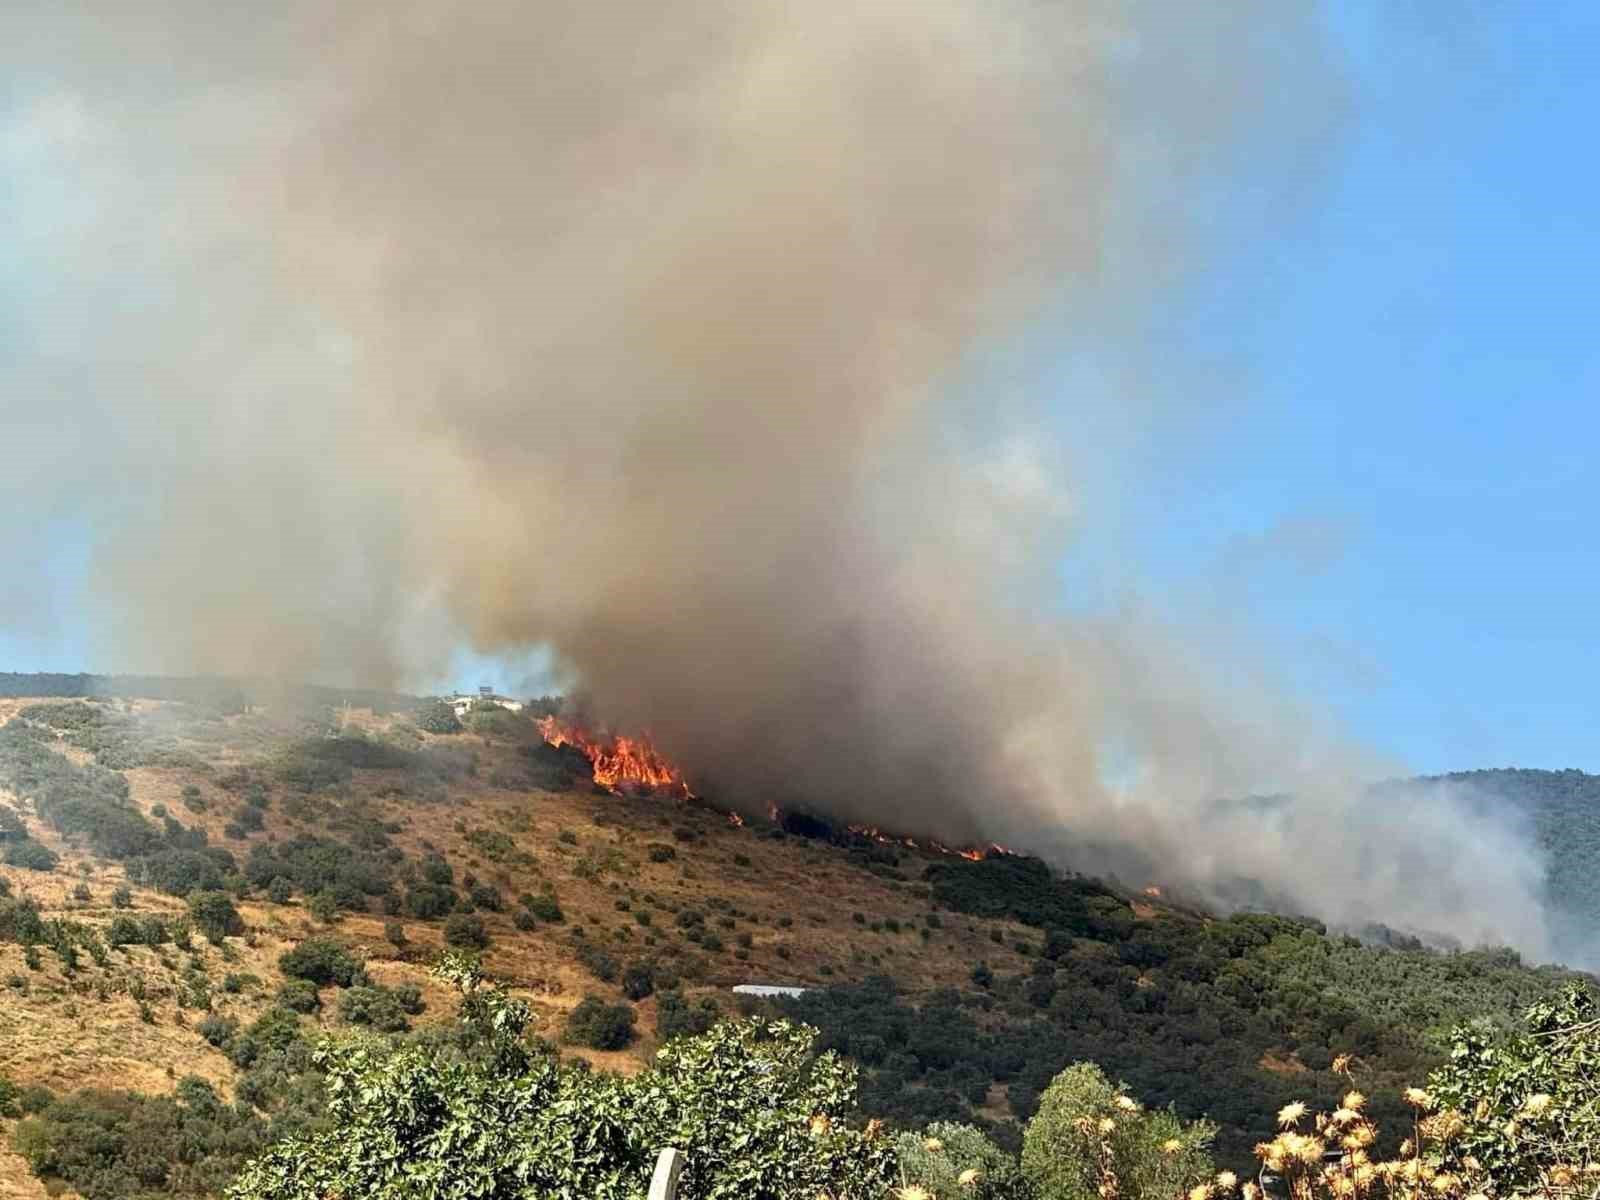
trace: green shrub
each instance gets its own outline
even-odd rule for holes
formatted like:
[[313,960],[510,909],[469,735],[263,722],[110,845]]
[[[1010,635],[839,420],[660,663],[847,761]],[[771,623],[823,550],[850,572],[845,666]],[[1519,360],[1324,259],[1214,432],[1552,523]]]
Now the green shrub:
[[458,900],[455,892],[447,886],[424,884],[412,887],[406,894],[405,907],[408,914],[422,921],[446,916],[455,910]]
[[447,944],[457,948],[479,950],[485,949],[491,942],[482,918],[464,913],[455,913],[446,920],[444,931],[444,937]]
[[343,987],[353,986],[364,974],[361,965],[342,944],[326,938],[310,938],[283,954],[279,960],[279,968],[286,976],[308,980],[323,986],[334,984]]
[[709,1031],[721,1017],[714,1002],[705,997],[691,1005],[676,988],[657,992],[657,1038],[664,1042],[683,1036],[695,1036]]
[[586,943],[579,947],[577,956],[581,964],[602,982],[611,982],[617,978],[619,968],[614,958],[598,945]]
[[453,706],[442,700],[433,700],[425,703],[418,708],[413,715],[413,719],[418,728],[429,733],[447,735],[461,732],[462,726]]
[[609,1004],[599,997],[591,995],[585,997],[570,1013],[564,1026],[562,1040],[570,1044],[580,1045],[599,1050],[617,1050],[625,1048],[634,1038],[635,1012],[628,1004]]
[[650,862],[663,863],[674,860],[678,854],[673,846],[663,843],[650,843],[647,847],[647,854]]
[[53,872],[59,861],[58,856],[46,846],[29,838],[9,842],[5,848],[3,859],[6,865],[41,872]]
[[527,910],[540,920],[555,923],[559,923],[565,920],[565,916],[554,894],[546,892],[535,895],[522,897]]
[[131,889],[124,885],[116,888],[112,893],[111,899],[114,908],[125,909],[132,905],[132,894]]
[[655,969],[652,963],[638,962],[629,965],[623,972],[621,986],[624,995],[631,1000],[641,1000],[651,995],[655,988]]
[[420,1012],[422,1008],[419,991],[414,987],[395,989],[378,986],[359,986],[348,989],[340,995],[339,1008],[341,1019],[350,1024],[368,1026],[380,1032],[394,1033],[409,1029],[408,1013]]
[[321,1007],[321,1000],[317,986],[312,980],[303,978],[293,978],[286,981],[277,992],[276,1000],[277,1004],[294,1012],[306,1014],[318,1011]]
[[244,923],[228,894],[218,891],[193,892],[188,898],[187,905],[190,918],[205,937],[214,944],[220,944],[225,936],[238,936],[244,932]]
[[13,1118],[21,1115],[21,1089],[5,1076],[0,1074],[0,1118]]

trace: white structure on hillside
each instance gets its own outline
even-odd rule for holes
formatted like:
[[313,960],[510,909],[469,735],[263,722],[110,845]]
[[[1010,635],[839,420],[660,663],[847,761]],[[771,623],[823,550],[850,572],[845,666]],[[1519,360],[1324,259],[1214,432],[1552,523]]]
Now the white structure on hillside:
[[802,987],[779,985],[743,984],[733,986],[732,991],[737,994],[750,995],[762,997],[773,997],[777,996],[796,997],[803,995],[808,989]]
[[447,701],[454,709],[458,718],[465,717],[475,704],[492,704],[512,712],[520,712],[524,706],[523,702],[496,694],[491,686],[482,685],[476,694],[457,693],[451,697]]

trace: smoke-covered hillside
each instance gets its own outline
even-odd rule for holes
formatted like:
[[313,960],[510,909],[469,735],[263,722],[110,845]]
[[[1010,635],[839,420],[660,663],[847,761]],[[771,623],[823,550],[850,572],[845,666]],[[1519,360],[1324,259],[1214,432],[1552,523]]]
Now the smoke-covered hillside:
[[1375,790],[1378,803],[1442,792],[1468,798],[1475,807],[1494,809],[1528,825],[1546,861],[1545,895],[1553,954],[1592,968],[1600,945],[1600,776],[1573,769],[1559,771],[1505,768],[1469,771],[1391,782]]

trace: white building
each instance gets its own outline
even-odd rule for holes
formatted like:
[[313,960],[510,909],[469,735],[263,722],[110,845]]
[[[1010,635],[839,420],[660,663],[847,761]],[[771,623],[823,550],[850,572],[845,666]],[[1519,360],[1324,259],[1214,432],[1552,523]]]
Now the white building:
[[808,989],[802,987],[778,985],[743,984],[733,986],[732,991],[736,994],[750,995],[762,997],[773,997],[777,996],[796,997],[803,995]]
[[458,718],[465,717],[475,704],[493,704],[512,712],[520,712],[524,706],[523,702],[496,694],[491,686],[480,686],[476,694],[457,693],[447,700],[455,711]]

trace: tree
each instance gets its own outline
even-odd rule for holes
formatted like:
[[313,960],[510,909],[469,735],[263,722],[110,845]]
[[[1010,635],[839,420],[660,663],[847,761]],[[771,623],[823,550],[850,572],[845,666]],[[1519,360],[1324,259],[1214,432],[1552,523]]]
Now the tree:
[[1216,1127],[1205,1121],[1185,1123],[1170,1110],[1145,1110],[1120,1087],[1114,1087],[1096,1064],[1078,1062],[1056,1076],[1042,1096],[1038,1111],[1026,1128],[1021,1159],[1022,1171],[1041,1200],[1099,1200],[1102,1186],[1114,1180],[1117,1192],[1132,1196],[1178,1196],[1209,1179],[1214,1172],[1207,1149]]
[[279,960],[280,970],[288,977],[306,979],[323,986],[334,984],[344,987],[354,986],[364,974],[360,963],[338,942],[324,938],[310,938],[283,954]]
[[1527,1009],[1524,1031],[1505,1039],[1466,1026],[1455,1033],[1449,1063],[1431,1076],[1425,1097],[1414,1097],[1420,1108],[1419,1132],[1439,1143],[1433,1159],[1442,1168],[1473,1178],[1475,1188],[1503,1196],[1550,1189],[1554,1172],[1593,1160],[1600,1145],[1600,1008],[1594,992],[1582,984],[1570,984],[1557,996]]
[[453,913],[446,922],[444,932],[445,941],[450,945],[459,949],[482,950],[489,945],[490,939],[481,917],[462,913]]
[[563,1041],[599,1050],[619,1050],[625,1048],[634,1038],[635,1012],[628,1004],[608,1004],[598,996],[588,995],[569,1014],[563,1032]]
[[442,1042],[413,1042],[397,1048],[363,1037],[321,1043],[313,1060],[327,1080],[328,1122],[308,1133],[287,1137],[244,1168],[228,1192],[230,1200],[316,1200],[328,1196],[580,1196],[603,1200],[628,1200],[643,1193],[658,1148],[676,1145],[687,1156],[677,1195],[683,1200],[828,1194],[841,1200],[880,1200],[894,1172],[893,1149],[877,1128],[855,1131],[843,1123],[855,1104],[855,1069],[832,1053],[813,1054],[814,1031],[784,1022],[745,1021],[663,1049],[649,1069],[630,1079],[565,1066],[552,1055],[527,1053],[522,1038],[531,1015],[527,1005],[483,984],[472,961],[455,956],[438,969],[464,992],[462,1023],[489,1035],[500,1048],[488,1063],[465,1060]]
[[47,847],[31,838],[25,838],[7,843],[4,854],[4,862],[8,865],[40,872],[52,872],[59,861],[58,856]]
[[224,937],[241,935],[245,929],[243,921],[229,896],[222,891],[203,891],[190,894],[187,903],[189,914],[195,925],[213,944],[220,945]]

